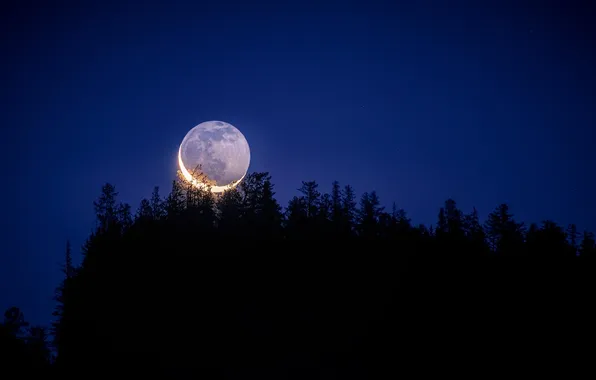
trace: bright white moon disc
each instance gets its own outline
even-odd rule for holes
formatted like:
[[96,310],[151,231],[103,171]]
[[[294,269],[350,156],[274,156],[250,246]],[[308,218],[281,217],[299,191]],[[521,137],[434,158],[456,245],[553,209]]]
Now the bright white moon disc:
[[180,145],[178,159],[180,169],[185,179],[198,188],[205,189],[210,185],[212,192],[218,193],[234,187],[243,179],[247,172],[250,162],[250,151],[248,143],[243,134],[231,124],[220,121],[207,121],[196,126],[187,133]]

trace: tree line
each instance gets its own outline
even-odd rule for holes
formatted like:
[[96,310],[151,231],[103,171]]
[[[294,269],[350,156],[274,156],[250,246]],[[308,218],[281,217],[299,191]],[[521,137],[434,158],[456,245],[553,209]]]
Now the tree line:
[[[506,203],[497,206],[482,223],[476,209],[464,213],[453,199],[445,200],[433,225],[413,225],[405,210],[393,204],[390,210],[382,206],[376,191],[366,192],[357,198],[353,187],[333,182],[329,192],[323,192],[315,181],[305,181],[284,209],[279,205],[269,173],[250,173],[237,187],[216,196],[209,191],[195,188],[179,178],[173,181],[169,194],[163,198],[158,187],[134,209],[119,199],[115,186],[107,182],[94,202],[97,224],[82,248],[82,265],[73,266],[71,245],[67,243],[63,279],[56,291],[57,306],[51,328],[35,327],[29,329],[19,308],[8,309],[0,333],[5,359],[21,367],[64,374],[123,372],[180,379],[191,374],[218,378],[279,377],[290,368],[295,378],[310,377],[315,368],[346,377],[366,377],[388,365],[385,356],[394,349],[388,337],[400,337],[400,343],[420,349],[418,339],[406,326],[424,327],[421,336],[453,338],[450,331],[455,327],[468,332],[480,325],[443,314],[445,310],[491,310],[496,305],[503,307],[486,320],[516,305],[518,312],[534,313],[520,298],[532,284],[540,284],[533,298],[537,310],[542,310],[554,283],[563,296],[547,302],[569,302],[568,310],[574,310],[576,300],[586,292],[596,251],[594,235],[573,225],[563,227],[548,219],[539,225],[517,221]],[[552,278],[537,268],[557,268]],[[434,311],[440,323],[430,318]],[[418,359],[411,351],[406,356]]]

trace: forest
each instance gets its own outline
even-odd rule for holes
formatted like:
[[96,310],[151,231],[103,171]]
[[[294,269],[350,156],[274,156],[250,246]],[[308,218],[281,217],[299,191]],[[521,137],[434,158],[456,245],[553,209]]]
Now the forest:
[[65,241],[64,277],[55,292],[56,308],[49,326],[29,326],[18,305],[6,311],[0,329],[2,371],[41,376],[84,377],[101,375],[147,376],[169,379],[197,378],[238,379],[354,379],[398,376],[506,374],[548,364],[549,370],[590,356],[596,315],[593,310],[596,245],[593,233],[547,220],[539,224],[526,224],[517,220],[507,204],[497,205],[483,222],[475,209],[465,212],[450,198],[437,211],[437,221],[431,225],[413,225],[404,209],[384,206],[374,190],[357,198],[353,187],[333,182],[327,193],[314,181],[303,181],[297,193],[284,208],[277,202],[270,173],[249,173],[239,186],[218,196],[175,179],[167,196],[162,196],[158,187],[136,207],[119,201],[116,186],[106,183],[93,203],[97,224],[81,249],[82,264],[73,266],[73,247]]

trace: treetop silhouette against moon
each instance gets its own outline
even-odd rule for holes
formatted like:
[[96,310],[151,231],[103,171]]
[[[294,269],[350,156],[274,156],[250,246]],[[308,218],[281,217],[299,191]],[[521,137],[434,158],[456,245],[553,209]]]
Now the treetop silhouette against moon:
[[180,169],[185,180],[198,188],[205,189],[210,188],[211,192],[219,193],[236,186],[246,175],[250,162],[250,151],[248,143],[243,134],[231,124],[221,121],[207,121],[196,126],[187,133],[180,145],[178,159]]

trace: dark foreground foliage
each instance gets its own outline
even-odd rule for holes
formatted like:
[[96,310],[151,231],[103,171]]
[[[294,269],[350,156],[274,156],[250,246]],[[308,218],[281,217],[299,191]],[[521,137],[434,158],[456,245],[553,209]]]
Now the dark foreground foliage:
[[[375,192],[364,194],[358,202],[351,187],[334,183],[329,194],[320,194],[317,183],[304,181],[299,193],[283,211],[276,201],[268,173],[253,173],[237,188],[216,199],[208,192],[189,188],[177,181],[164,200],[156,188],[151,199],[143,200],[134,216],[128,206],[118,202],[116,189],[108,183],[95,203],[98,225],[83,248],[83,265],[73,268],[68,246],[64,279],[57,292],[58,307],[53,332],[57,355],[51,368],[61,376],[148,376],[167,379],[190,378],[227,379],[348,379],[463,375],[536,374],[538,368],[570,370],[592,352],[594,317],[593,304],[595,243],[591,233],[579,234],[574,226],[564,229],[551,222],[527,226],[516,221],[506,205],[499,205],[482,225],[475,210],[465,215],[452,200],[447,200],[434,226],[412,226],[403,209],[384,210]],[[16,333],[3,343],[19,357],[40,357],[18,352]]]

